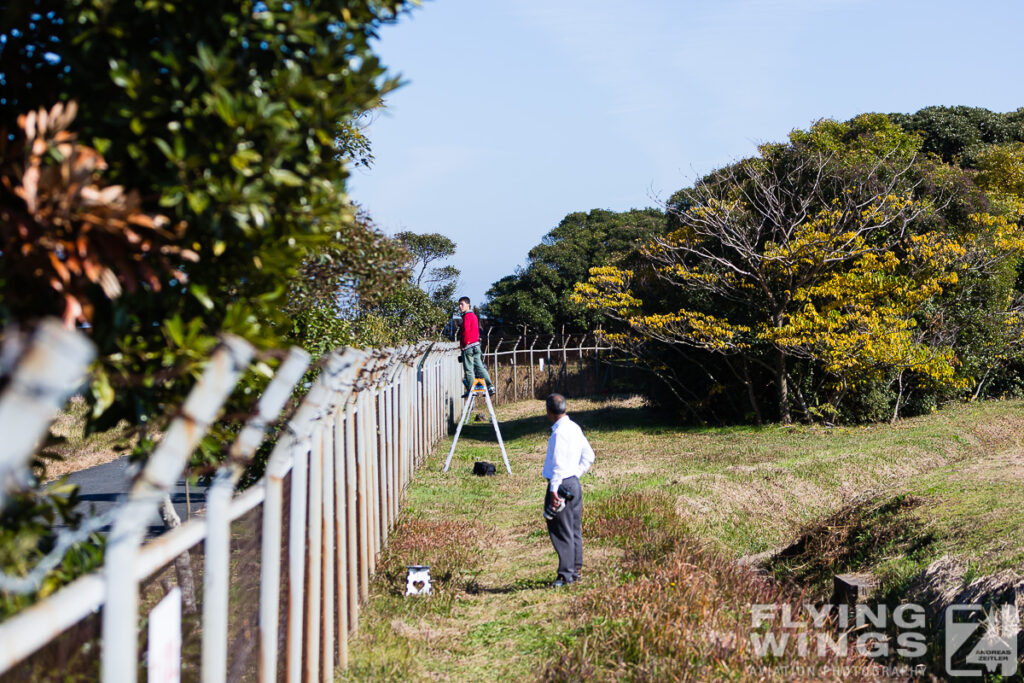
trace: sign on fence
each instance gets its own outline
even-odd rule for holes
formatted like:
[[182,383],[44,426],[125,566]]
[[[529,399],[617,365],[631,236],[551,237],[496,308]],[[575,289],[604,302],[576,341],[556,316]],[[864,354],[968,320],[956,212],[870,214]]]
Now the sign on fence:
[[148,625],[147,676],[148,683],[179,683],[181,670],[181,590],[175,587],[150,611]]

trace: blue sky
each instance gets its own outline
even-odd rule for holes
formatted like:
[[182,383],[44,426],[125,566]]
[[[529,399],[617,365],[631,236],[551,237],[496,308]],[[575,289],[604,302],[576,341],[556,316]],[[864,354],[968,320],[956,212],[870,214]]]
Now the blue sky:
[[1024,106],[1024,64],[1019,51],[1019,33],[1024,24],[1024,1],[887,0],[635,0],[629,3],[606,0],[434,0],[382,30],[378,49],[385,63],[408,82],[388,98],[388,108],[368,128],[377,161],[372,169],[355,171],[351,193],[389,234],[402,230],[444,233],[459,244],[451,263],[462,270],[461,291],[479,304],[491,283],[525,263],[528,250],[569,212],[654,206],[701,174],[753,153],[760,142],[782,140],[789,131],[823,118],[847,119],[863,111],[912,112],[929,105],[971,105],[1005,112]]

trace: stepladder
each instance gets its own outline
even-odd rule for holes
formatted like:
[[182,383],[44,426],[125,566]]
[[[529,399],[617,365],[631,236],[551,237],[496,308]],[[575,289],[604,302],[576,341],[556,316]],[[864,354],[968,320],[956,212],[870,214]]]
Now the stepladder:
[[482,397],[485,402],[489,412],[490,418],[507,472],[511,475],[511,470],[506,451],[500,431],[499,425],[485,382],[482,378],[475,378],[471,387],[460,418],[452,444],[444,465],[443,472],[448,471],[461,432],[469,417],[478,398]]

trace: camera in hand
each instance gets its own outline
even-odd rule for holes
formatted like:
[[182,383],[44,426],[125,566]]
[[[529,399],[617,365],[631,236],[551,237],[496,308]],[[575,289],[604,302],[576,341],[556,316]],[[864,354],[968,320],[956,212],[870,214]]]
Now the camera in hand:
[[566,508],[567,504],[574,496],[569,493],[563,494],[559,491],[560,501],[557,506],[551,504],[549,498],[545,503],[543,514],[544,520],[552,520],[556,515],[560,513]]

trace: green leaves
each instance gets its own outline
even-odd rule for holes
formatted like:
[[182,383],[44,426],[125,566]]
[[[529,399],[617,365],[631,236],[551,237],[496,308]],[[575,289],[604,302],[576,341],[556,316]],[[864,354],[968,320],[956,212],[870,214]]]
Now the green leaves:
[[303,179],[293,172],[289,170],[280,168],[271,168],[269,174],[272,179],[279,184],[289,187],[299,187],[303,185]]
[[[81,104],[74,132],[104,153],[108,181],[137,191],[146,208],[158,208],[180,234],[173,246],[199,255],[199,261],[176,260],[173,268],[142,279],[115,301],[90,301],[95,310],[88,333],[100,344],[103,360],[93,396],[97,419],[157,422],[189,389],[189,376],[221,331],[234,331],[262,346],[287,344],[296,327],[290,302],[295,278],[304,262],[329,249],[333,273],[310,300],[329,303],[323,311],[336,313],[338,288],[347,284],[358,294],[387,290],[405,258],[365,221],[357,221],[346,193],[347,162],[366,163],[371,156],[358,119],[395,85],[375,55],[371,41],[380,25],[405,8],[403,0],[358,0],[346,3],[344,14],[335,2],[269,3],[266,10],[253,14],[251,3],[132,1],[112,5],[68,0],[56,10],[61,22],[46,22],[31,36],[36,48],[17,46],[26,68],[5,75],[20,112],[73,98]],[[11,307],[6,295],[0,310],[9,318],[30,318],[45,312],[41,307],[63,305],[59,298],[32,297],[34,309]],[[49,68],[41,56],[50,33],[60,41],[63,71]],[[0,288],[24,288],[0,259]],[[2,125],[15,130],[12,112],[4,108]],[[163,370],[180,363],[186,370],[172,377]],[[104,264],[119,272],[119,263]]]
[[485,309],[488,316],[518,330],[525,324],[534,332],[550,334],[564,329],[574,332],[598,327],[603,317],[599,314],[586,311],[582,305],[574,304],[570,299],[575,283],[585,281],[590,268],[614,264],[635,249],[639,240],[666,231],[666,216],[656,208],[618,212],[596,209],[588,213],[576,212],[569,214],[530,251],[527,266],[516,273],[495,282],[487,293],[488,299]]
[[93,380],[90,390],[93,397],[93,404],[92,414],[95,419],[103,414],[106,410],[113,403],[115,396],[107,374],[101,368],[94,373]]

